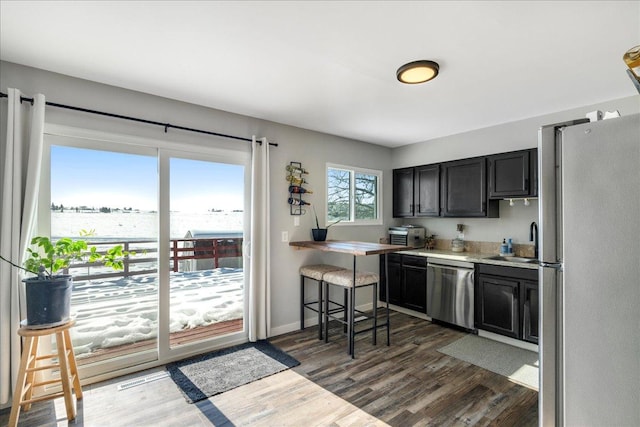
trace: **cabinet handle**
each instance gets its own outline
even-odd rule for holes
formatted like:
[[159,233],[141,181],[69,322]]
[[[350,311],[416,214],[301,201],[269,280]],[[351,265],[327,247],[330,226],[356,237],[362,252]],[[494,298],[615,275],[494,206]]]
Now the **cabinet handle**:
[[527,179],[529,178],[525,179],[525,186],[524,190],[528,192],[529,190],[529,179]]

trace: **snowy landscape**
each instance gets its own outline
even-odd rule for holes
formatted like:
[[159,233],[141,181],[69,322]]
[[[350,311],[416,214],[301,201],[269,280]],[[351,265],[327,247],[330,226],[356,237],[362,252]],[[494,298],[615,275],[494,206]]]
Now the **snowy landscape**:
[[[77,321],[72,333],[73,344],[77,357],[86,357],[95,351],[157,338],[158,328],[158,278],[156,273],[124,277],[74,282],[71,311]],[[174,272],[170,276],[170,332],[176,332],[229,320],[242,318],[244,309],[244,273],[242,268],[221,267],[216,269]],[[93,231],[90,240],[105,240],[152,239],[157,238],[157,212],[78,212],[65,210],[64,212],[51,212],[51,234],[53,238],[66,237],[79,237],[82,231]],[[175,213],[171,212],[171,238],[183,238],[190,230],[224,231],[242,231],[243,212],[229,212]]]
[[[158,219],[158,213],[141,211],[125,212],[121,211],[106,213],[98,212],[77,212],[69,210],[63,212],[51,211],[51,237],[80,237],[82,231],[93,231],[96,238],[152,238],[157,237]],[[230,231],[243,231],[243,212],[172,212],[170,216],[170,238],[182,238],[191,230]]]
[[[158,287],[157,276],[154,274],[137,276],[115,280],[86,281],[74,283],[72,302],[72,312],[76,319],[76,326],[71,333],[76,356],[81,357],[101,348],[108,348],[156,338],[158,327]],[[244,306],[244,276],[242,268],[218,268],[218,269],[189,272],[171,273],[170,285],[170,333],[234,319],[242,318]]]

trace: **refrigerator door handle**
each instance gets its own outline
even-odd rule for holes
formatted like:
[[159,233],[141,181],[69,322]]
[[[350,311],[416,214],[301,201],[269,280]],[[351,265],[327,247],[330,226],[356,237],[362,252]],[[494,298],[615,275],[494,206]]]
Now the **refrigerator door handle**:
[[561,264],[555,263],[546,263],[552,267],[539,269],[539,317],[538,321],[539,335],[539,356],[540,360],[539,381],[539,416],[540,426],[547,427],[552,427],[564,425],[562,421],[563,414],[562,389],[561,385],[562,377],[562,359],[558,351],[562,349],[561,319],[558,315],[558,308],[562,303],[562,271],[555,267]]
[[547,268],[551,268],[556,270],[563,271],[563,263],[562,263],[541,262],[539,264],[540,267]]

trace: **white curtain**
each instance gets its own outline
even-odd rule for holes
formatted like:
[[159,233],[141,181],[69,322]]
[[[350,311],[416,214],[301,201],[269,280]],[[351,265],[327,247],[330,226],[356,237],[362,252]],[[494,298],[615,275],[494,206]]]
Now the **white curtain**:
[[250,341],[265,339],[270,335],[270,219],[269,215],[270,209],[269,203],[270,199],[269,166],[269,144],[266,138],[262,138],[260,144],[254,136],[252,141],[251,212],[251,230],[249,255],[250,259],[250,267],[248,328]]
[[[45,100],[44,95],[35,95],[33,107],[26,107],[24,113],[20,100],[21,94],[19,90],[9,88],[8,95],[6,137],[0,151],[2,155],[2,173],[0,177],[0,195],[2,202],[0,212],[0,253],[3,257],[21,265],[30,241],[35,231],[38,193],[42,159]],[[0,404],[6,404],[11,398],[10,392],[16,381],[20,361],[21,343],[17,331],[24,309],[24,292],[21,271],[0,260]]]

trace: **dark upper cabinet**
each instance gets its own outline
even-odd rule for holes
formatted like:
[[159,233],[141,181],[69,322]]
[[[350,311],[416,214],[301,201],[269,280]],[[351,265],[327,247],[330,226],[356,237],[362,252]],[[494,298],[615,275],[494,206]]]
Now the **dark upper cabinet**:
[[440,171],[439,164],[397,169],[393,170],[393,217],[414,217],[439,216],[439,188]]
[[393,217],[410,217],[414,216],[414,167],[398,169],[393,170]]
[[449,217],[485,217],[494,218],[499,217],[499,199],[515,198],[538,197],[537,149],[532,149],[481,157],[472,158],[442,163],[393,170],[393,218],[438,216]]
[[489,199],[495,199],[510,198],[537,197],[537,149],[533,149],[499,154],[488,156],[489,180]]
[[539,314],[537,270],[481,264],[477,264],[476,269],[475,300],[475,327],[481,329],[534,343],[538,343]]
[[486,157],[481,157],[441,163],[441,177],[440,181],[441,187],[441,216],[454,217],[498,217],[498,202],[489,201],[487,196],[486,163]]
[[414,173],[414,186],[415,192],[414,196],[415,204],[415,216],[423,217],[424,216],[439,216],[440,212],[440,168],[439,164],[416,167]]

